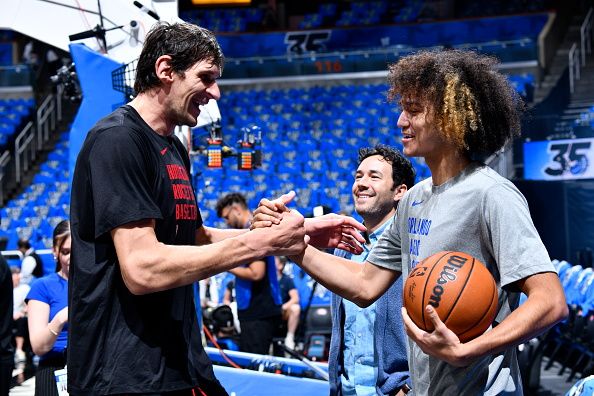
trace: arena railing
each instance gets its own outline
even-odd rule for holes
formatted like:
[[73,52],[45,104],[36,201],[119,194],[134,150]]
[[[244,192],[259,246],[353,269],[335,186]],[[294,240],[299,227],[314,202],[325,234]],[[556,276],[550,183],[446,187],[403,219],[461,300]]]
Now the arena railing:
[[[34,120],[29,122],[17,136],[15,142],[13,155],[14,173],[13,181],[15,186],[19,186],[23,179],[24,174],[29,170],[43,148],[44,144],[50,139],[51,132],[55,130],[58,122],[62,118],[61,95],[59,90],[57,95],[50,94],[43,100],[36,113]],[[5,156],[0,157],[0,169],[2,169],[2,178],[0,182],[2,185],[0,200],[3,204],[6,197],[7,187],[12,184],[8,177],[10,173],[5,171],[10,163],[10,154],[9,152],[8,163],[3,166],[1,161]]]
[[593,10],[594,9],[590,8],[580,28],[580,36],[581,58],[582,66],[585,66],[586,62],[586,54],[591,54],[592,50],[593,19],[594,17]]
[[[224,79],[243,79],[288,76],[321,75],[386,70],[388,64],[394,62],[401,57],[421,49],[431,49],[443,47],[429,47],[423,48],[400,45],[393,46],[336,52],[310,52],[302,54],[291,54],[271,56],[236,58],[227,58],[225,68]],[[502,63],[510,63],[522,68],[538,67],[536,42],[528,37],[514,40],[468,43],[452,46],[452,48],[463,49],[474,49],[480,52],[496,55]]]
[[4,206],[5,200],[5,185],[6,185],[5,181],[9,172],[9,166],[11,157],[11,153],[9,150],[5,150],[3,154],[0,157],[0,206]]
[[588,55],[591,55],[592,49],[592,37],[593,29],[592,25],[594,16],[593,15],[593,9],[590,8],[580,27],[580,40],[579,47],[577,42],[572,45],[568,54],[569,80],[570,92],[574,93],[576,80],[580,80],[581,76],[581,68],[585,66]]

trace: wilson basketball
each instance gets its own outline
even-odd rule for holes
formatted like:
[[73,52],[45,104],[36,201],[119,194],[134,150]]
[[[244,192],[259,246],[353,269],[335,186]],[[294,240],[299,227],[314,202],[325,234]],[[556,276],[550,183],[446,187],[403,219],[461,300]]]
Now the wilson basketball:
[[496,314],[498,303],[498,295],[495,280],[485,266],[477,259],[463,252],[447,252],[443,251],[435,254],[422,261],[413,269],[405,283],[404,290],[404,305],[410,317],[417,326],[426,331],[433,331],[433,325],[425,310],[426,305],[432,305],[445,325],[459,336],[462,342],[468,341],[482,334],[492,323]]

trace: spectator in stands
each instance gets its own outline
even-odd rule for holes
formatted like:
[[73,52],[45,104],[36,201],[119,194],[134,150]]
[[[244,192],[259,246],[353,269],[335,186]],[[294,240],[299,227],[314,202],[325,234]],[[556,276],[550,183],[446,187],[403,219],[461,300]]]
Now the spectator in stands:
[[202,309],[210,308],[214,308],[220,305],[219,302],[218,283],[215,277],[209,277],[199,281],[200,289],[200,301]]
[[[411,386],[406,353],[406,335],[401,317],[403,280],[401,275],[378,300],[367,308],[360,308],[351,301],[343,300],[338,294],[332,294],[332,332],[329,361],[329,370],[331,395],[390,395],[407,393]],[[387,146],[379,145],[374,148],[363,148],[359,150],[359,159],[352,187],[355,210],[362,217],[367,228],[366,236],[368,240],[361,255],[352,255],[341,250],[336,250],[335,255],[348,258],[357,263],[363,263],[382,234],[391,227],[395,217],[398,204],[408,189],[414,185],[415,172],[410,161],[397,150]]]
[[34,278],[39,278],[44,275],[43,262],[30,243],[27,239],[19,239],[17,243],[17,248],[23,255],[23,259],[21,265],[20,281],[24,284],[30,284]]
[[287,331],[284,342],[286,347],[293,349],[295,348],[295,335],[300,321],[301,309],[298,291],[292,278],[283,272],[287,261],[286,257],[282,256],[283,257],[275,257],[275,261],[277,272],[277,276],[280,289],[282,304],[281,308],[282,320],[287,322]]
[[220,230],[204,226],[190,180],[190,161],[186,149],[173,134],[176,125],[196,126],[202,104],[220,97],[217,79],[222,75],[223,55],[214,35],[208,30],[189,24],[164,22],[155,25],[146,37],[138,62],[134,88],[137,94],[133,100],[98,122],[89,132],[78,157],[73,177],[71,203],[73,251],[69,300],[70,319],[68,365],[68,391],[71,396],[94,394],[127,393],[160,393],[223,395],[227,394],[215,377],[211,363],[202,347],[200,336],[196,329],[193,283],[246,262],[252,262],[274,254],[297,254],[305,248],[305,232],[313,245],[323,247],[342,245],[360,226],[356,221],[343,217],[308,223],[296,212],[286,215],[282,224],[265,230]]
[[8,396],[12,377],[12,371],[13,367],[15,350],[12,341],[13,336],[12,334],[13,324],[12,311],[9,307],[13,306],[13,294],[11,274],[10,268],[1,254],[0,257],[0,307],[4,307],[0,311],[0,396]]
[[[376,299],[402,274],[406,276],[424,258],[443,250],[468,252],[485,264],[496,280],[500,303],[492,329],[465,344],[441,321],[433,307],[427,305],[426,314],[436,329],[432,332],[421,331],[411,320],[403,307],[402,313],[409,340],[408,357],[414,395],[487,394],[523,395],[516,354],[516,345],[537,336],[564,318],[568,310],[560,282],[546,250],[532,222],[525,198],[512,183],[478,160],[498,152],[520,129],[521,102],[505,77],[496,70],[494,59],[468,51],[445,51],[424,51],[402,58],[389,69],[390,98],[398,100],[402,110],[398,122],[403,134],[404,155],[424,157],[432,176],[410,189],[399,204],[398,215],[391,228],[385,231],[363,265],[326,254],[309,246],[303,255],[291,258],[331,290],[360,305],[368,305]],[[284,219],[284,204],[292,197],[285,196],[273,202],[264,200],[254,217],[254,228]],[[520,292],[527,294],[527,300],[518,307]],[[419,232],[420,221],[426,226]]]
[[28,339],[26,308],[25,299],[30,290],[30,286],[20,282],[20,268],[13,266],[11,269],[13,285],[13,315],[15,334],[15,360],[14,358],[15,369],[20,371],[17,380],[18,384],[24,382],[24,370],[26,362],[26,354],[24,350],[25,340]]
[[[241,329],[240,338],[240,350],[244,352],[263,354],[268,354],[275,334],[280,324],[281,316],[281,299],[279,286],[276,274],[275,260],[273,256],[268,256],[229,270],[235,277],[235,298],[237,305],[237,312]],[[217,215],[224,220],[230,228],[241,229],[249,228],[252,216],[244,196],[238,193],[231,193],[222,197],[217,203],[216,207]]]
[[57,225],[53,232],[53,252],[56,262],[56,272],[41,278],[33,283],[26,299],[27,303],[29,333],[31,346],[34,353],[40,357],[38,368],[35,377],[35,395],[49,396],[53,395],[58,396],[54,372],[66,366],[66,352],[68,333],[68,284],[70,265],[71,239],[70,224],[66,219]]

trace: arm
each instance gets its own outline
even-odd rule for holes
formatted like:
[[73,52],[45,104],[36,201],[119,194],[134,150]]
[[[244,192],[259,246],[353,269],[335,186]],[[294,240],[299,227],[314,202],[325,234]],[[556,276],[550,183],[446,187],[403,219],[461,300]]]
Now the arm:
[[[361,246],[366,241],[359,231],[365,231],[367,227],[350,217],[333,214],[328,214],[320,217],[306,219],[304,224],[309,244],[320,249],[331,248],[338,248],[356,254],[361,254],[363,250]],[[286,206],[295,196],[295,192],[292,191],[272,201],[265,199],[261,200],[252,220],[252,229],[269,227],[274,224],[279,224],[283,217],[284,213],[289,211]]]
[[216,243],[228,238],[236,237],[247,232],[249,230],[237,229],[220,229],[204,226],[202,226],[197,229],[196,234],[196,245],[203,245]]
[[255,281],[259,281],[263,279],[266,273],[266,264],[263,260],[259,260],[251,263],[245,267],[237,267],[229,270],[230,273],[241,279],[254,282]]
[[399,272],[380,267],[367,262],[362,265],[346,259],[329,254],[308,246],[302,255],[290,258],[315,279],[331,291],[363,307],[369,306],[384,293],[399,275]]
[[282,309],[285,310],[292,306],[292,305],[299,304],[299,297],[297,289],[290,289],[288,293],[289,295],[289,300],[283,304]]
[[143,220],[123,225],[111,231],[124,283],[133,294],[145,294],[186,285],[232,268],[246,262],[250,262],[271,255],[287,255],[299,253],[305,246],[304,238],[303,217],[294,212],[286,215],[282,224],[276,225],[264,230],[255,230],[205,246],[176,246],[163,244],[157,240],[154,230],[154,220]]
[[47,303],[36,300],[29,300],[28,307],[28,325],[32,349],[35,354],[40,356],[45,354],[51,350],[57,338],[57,334],[61,332],[68,318],[68,306],[57,313],[51,321],[49,321],[50,307]]
[[228,306],[231,304],[232,300],[232,292],[230,288],[226,287],[224,293],[223,300],[223,304]]
[[427,333],[416,327],[403,308],[403,317],[408,334],[420,347],[424,352],[454,365],[462,367],[481,357],[499,352],[524,342],[540,334],[567,316],[568,312],[562,287],[556,274],[548,272],[532,275],[515,283],[529,298],[498,325],[480,336],[464,344],[460,342],[457,336],[443,324],[431,306],[427,306],[427,311],[435,327],[435,332]]

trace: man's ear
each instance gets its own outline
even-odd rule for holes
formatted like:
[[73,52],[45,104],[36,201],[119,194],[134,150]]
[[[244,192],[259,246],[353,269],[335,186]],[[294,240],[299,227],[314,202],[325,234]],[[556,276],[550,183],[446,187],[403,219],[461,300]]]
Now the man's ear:
[[173,80],[173,74],[174,72],[171,64],[172,60],[172,57],[168,55],[161,55],[155,63],[155,72],[158,79],[163,83],[171,83]]
[[407,187],[405,184],[401,184],[394,189],[394,201],[395,203],[402,199],[402,198],[407,191]]

